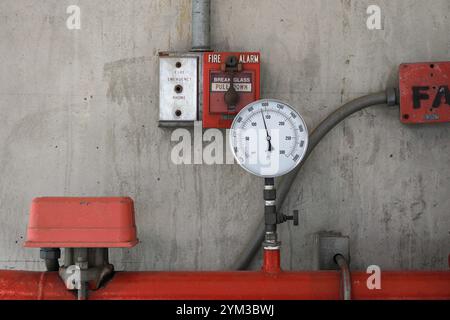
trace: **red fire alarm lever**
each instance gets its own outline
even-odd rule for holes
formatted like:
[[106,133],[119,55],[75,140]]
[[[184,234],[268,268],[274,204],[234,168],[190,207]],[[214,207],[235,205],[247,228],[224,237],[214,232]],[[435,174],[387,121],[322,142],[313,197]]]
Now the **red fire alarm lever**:
[[226,72],[228,72],[228,76],[230,79],[230,85],[227,91],[224,95],[224,100],[228,107],[228,112],[232,113],[236,111],[236,106],[239,101],[239,94],[236,90],[234,86],[234,82],[235,72],[242,70],[242,64],[239,64],[236,56],[229,56],[226,61],[222,66],[222,69]]
[[228,90],[225,94],[224,96],[224,100],[228,107],[228,112],[232,113],[236,111],[236,105],[238,104],[239,100],[239,95],[234,87],[234,76],[231,72],[230,77],[230,85]]

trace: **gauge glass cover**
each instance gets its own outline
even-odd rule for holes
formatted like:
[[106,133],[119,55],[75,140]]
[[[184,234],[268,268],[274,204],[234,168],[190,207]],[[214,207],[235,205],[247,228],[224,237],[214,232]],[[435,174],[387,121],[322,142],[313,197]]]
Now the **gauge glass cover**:
[[308,130],[305,122],[293,107],[281,101],[270,99],[262,99],[254,102],[248,105],[239,112],[234,119],[230,132],[230,146],[234,156],[240,166],[250,173],[262,177],[277,177],[289,173],[301,162],[305,155],[308,145]]

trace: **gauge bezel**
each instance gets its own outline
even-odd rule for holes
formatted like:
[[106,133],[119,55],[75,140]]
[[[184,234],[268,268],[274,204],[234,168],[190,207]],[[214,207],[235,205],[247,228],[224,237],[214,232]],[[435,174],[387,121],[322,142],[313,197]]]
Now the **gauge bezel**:
[[[234,118],[230,128],[229,137],[229,146],[234,157],[239,166],[249,173],[259,177],[268,178],[273,178],[282,176],[287,174],[293,171],[303,160],[307,152],[309,144],[309,132],[306,121],[304,119],[291,105],[283,101],[276,99],[260,99],[249,104],[242,109],[240,111]],[[260,105],[265,102],[274,103],[283,105],[287,107],[298,116],[302,123],[305,133],[306,138],[303,149],[304,151],[299,158],[291,168],[287,171],[279,173],[275,175],[264,175],[253,172],[240,162],[234,150],[233,139],[233,130],[236,130],[235,125],[241,113],[248,112],[247,110],[253,106]]]

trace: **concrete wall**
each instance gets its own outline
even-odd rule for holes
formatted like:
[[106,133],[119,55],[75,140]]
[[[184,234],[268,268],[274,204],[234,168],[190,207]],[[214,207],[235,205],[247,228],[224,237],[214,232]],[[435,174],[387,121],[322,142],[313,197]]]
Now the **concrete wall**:
[[[158,113],[157,52],[164,50],[185,50],[190,48],[190,0],[113,0],[3,0],[0,6],[0,268],[37,270],[43,267],[37,250],[22,248],[31,198],[38,196],[105,196],[128,195],[134,198],[141,244],[130,250],[113,249],[112,260],[118,269],[141,270],[219,269],[228,267],[253,233],[262,214],[262,180],[251,176],[235,165],[202,165],[176,166],[170,162],[171,130],[157,128]],[[398,109],[376,107],[353,116],[336,128],[313,153],[296,181],[285,210],[301,209],[300,227],[281,226],[285,269],[309,269],[313,267],[313,234],[320,231],[335,231],[350,236],[352,268],[362,269],[375,263],[386,269],[446,269],[450,245],[450,125],[408,127],[400,124]],[[216,50],[259,50],[262,55],[262,96],[282,99],[297,107],[311,128],[343,102],[396,84],[398,63],[434,60],[448,60],[450,56],[450,0],[386,0],[354,1],[260,0],[212,0],[212,42]],[[383,30],[369,31],[366,27],[366,9],[371,3],[381,6]],[[81,6],[81,30],[71,31],[66,28],[66,7],[71,4]]]

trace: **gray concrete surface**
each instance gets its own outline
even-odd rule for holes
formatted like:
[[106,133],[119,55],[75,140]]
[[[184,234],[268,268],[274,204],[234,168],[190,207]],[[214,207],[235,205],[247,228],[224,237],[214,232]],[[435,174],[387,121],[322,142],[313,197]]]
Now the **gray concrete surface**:
[[[3,0],[0,6],[0,269],[43,269],[38,250],[22,249],[31,199],[37,196],[105,196],[128,195],[134,198],[141,244],[130,250],[112,249],[112,261],[119,270],[174,270],[227,268],[252,234],[262,213],[261,180],[250,176],[236,165],[201,165],[175,166],[170,162],[171,130],[158,128],[157,52],[161,50],[187,50],[190,45],[190,1],[102,0]],[[281,226],[284,269],[313,269],[313,234],[320,231],[340,232],[349,237],[353,269],[364,269],[372,263],[387,269],[446,269],[450,245],[450,125],[409,127],[399,124],[399,110],[376,107],[353,116],[335,129],[313,153],[294,186],[286,210],[301,209],[300,227]],[[282,99],[297,107],[311,128],[344,101],[397,84],[397,65],[403,62],[450,60],[450,0],[389,0],[351,1],[212,0],[212,44],[216,50],[260,50],[262,55],[262,96]],[[383,30],[369,31],[366,26],[368,4],[378,4],[382,10]],[[81,6],[81,30],[67,30],[66,25],[66,7],[72,4]]]

